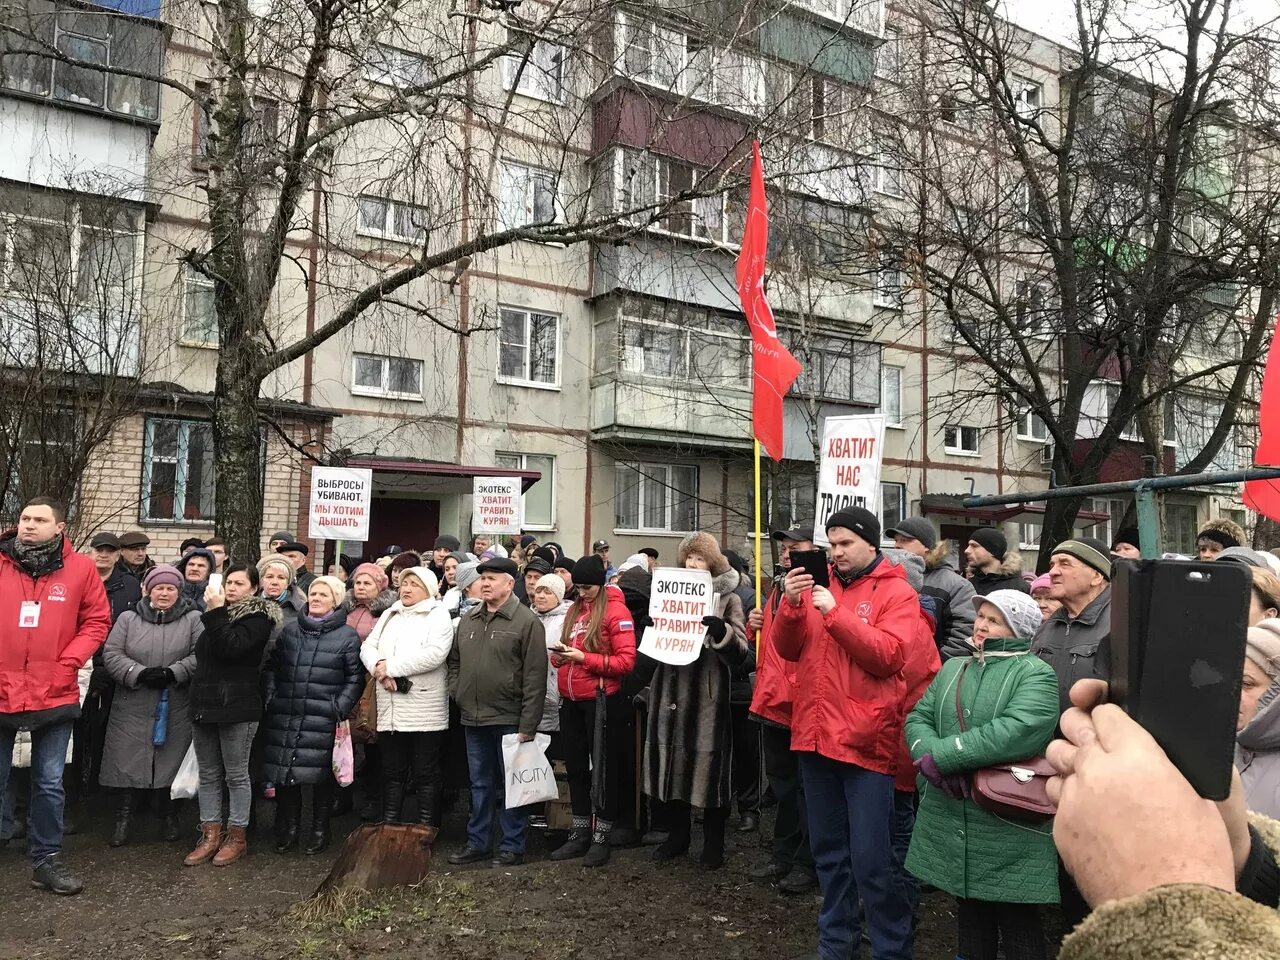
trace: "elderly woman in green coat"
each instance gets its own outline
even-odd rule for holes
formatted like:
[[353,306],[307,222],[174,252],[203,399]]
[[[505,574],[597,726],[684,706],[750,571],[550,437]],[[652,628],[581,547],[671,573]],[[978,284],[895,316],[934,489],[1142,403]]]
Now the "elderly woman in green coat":
[[[920,805],[906,863],[909,873],[957,897],[958,960],[994,960],[1002,948],[1004,960],[1044,960],[1047,951],[1038,905],[1058,902],[1057,862],[1050,821],[1039,825],[1012,821],[985,810],[970,799],[970,774],[979,768],[1042,754],[1053,735],[1058,718],[1058,683],[1052,667],[1029,652],[1029,644],[1042,620],[1036,601],[1019,591],[999,590],[973,600],[976,610],[971,656],[948,659],[906,721],[906,739],[921,778]],[[962,732],[957,703],[957,686],[965,727]]]

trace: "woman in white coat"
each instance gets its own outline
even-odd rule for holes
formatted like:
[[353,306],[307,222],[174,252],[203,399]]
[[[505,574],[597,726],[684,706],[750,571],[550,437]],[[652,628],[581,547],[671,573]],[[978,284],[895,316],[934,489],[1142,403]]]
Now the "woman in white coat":
[[440,758],[449,720],[446,660],[455,636],[449,612],[440,600],[437,577],[425,567],[419,566],[403,571],[398,588],[399,600],[385,611],[361,647],[361,659],[378,684],[376,695],[378,742],[383,760],[383,822],[398,822],[411,770],[418,801],[417,823],[438,827],[442,781]]

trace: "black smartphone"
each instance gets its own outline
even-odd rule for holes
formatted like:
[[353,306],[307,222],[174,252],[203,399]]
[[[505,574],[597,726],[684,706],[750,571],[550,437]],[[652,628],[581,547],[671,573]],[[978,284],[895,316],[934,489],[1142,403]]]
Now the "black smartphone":
[[412,681],[405,677],[395,678],[397,692],[401,694],[407,694],[413,687]]
[[826,551],[821,549],[803,551],[792,551],[790,555],[792,570],[801,569],[813,577],[815,584],[825,588],[829,586],[828,569],[828,561]]
[[1150,733],[1201,797],[1220,802],[1229,796],[1241,688],[1251,584],[1248,568],[1243,564],[1165,560],[1123,561],[1115,563],[1113,576],[1110,698]]

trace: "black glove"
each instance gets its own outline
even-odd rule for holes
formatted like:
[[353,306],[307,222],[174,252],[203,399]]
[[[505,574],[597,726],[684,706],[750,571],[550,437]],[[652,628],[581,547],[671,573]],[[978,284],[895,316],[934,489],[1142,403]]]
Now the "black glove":
[[169,679],[167,675],[172,676],[172,672],[162,667],[149,667],[143,669],[138,676],[139,685],[156,689],[161,689],[168,685]]
[[713,616],[706,616],[701,621],[703,625],[707,627],[707,634],[709,639],[714,643],[720,643],[725,637],[728,630],[728,626],[725,620],[721,618]]

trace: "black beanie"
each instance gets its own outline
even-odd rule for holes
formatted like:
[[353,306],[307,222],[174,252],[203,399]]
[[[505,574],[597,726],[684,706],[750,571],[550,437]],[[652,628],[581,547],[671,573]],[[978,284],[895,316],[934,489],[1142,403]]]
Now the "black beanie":
[[1138,527],[1134,526],[1120,528],[1117,532],[1112,541],[1111,548],[1113,551],[1119,544],[1127,544],[1136,548],[1140,546],[1140,535]]
[[828,531],[835,527],[849,529],[872,546],[878,548],[880,544],[880,524],[874,514],[864,508],[856,507],[848,507],[833,513],[827,518],[825,527]]
[[969,535],[969,539],[985,549],[998,560],[1003,561],[1008,551],[1008,545],[1006,537],[998,530],[994,528],[980,528],[975,530]]
[[553,566],[557,559],[557,555],[554,550],[546,546],[542,546],[533,552],[533,558],[543,560],[547,563],[549,571]]
[[572,581],[574,585],[591,586],[604,586],[606,582],[606,571],[604,563],[600,557],[593,554],[582,557],[575,562],[572,571]]

